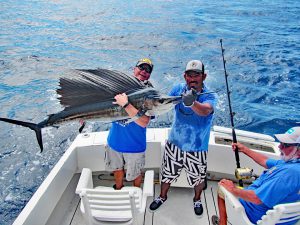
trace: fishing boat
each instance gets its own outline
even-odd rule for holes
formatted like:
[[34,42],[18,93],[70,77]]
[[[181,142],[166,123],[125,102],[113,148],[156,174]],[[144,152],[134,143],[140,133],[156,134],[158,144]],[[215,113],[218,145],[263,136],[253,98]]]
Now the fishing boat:
[[[16,219],[13,224],[16,225],[40,225],[44,224],[53,225],[61,225],[68,224],[72,225],[85,224],[84,217],[80,209],[80,196],[75,193],[83,168],[88,168],[92,171],[93,185],[96,186],[113,187],[114,181],[112,174],[105,171],[104,161],[106,141],[108,133],[106,130],[102,132],[96,132],[79,134],[54,167]],[[156,225],[160,224],[169,225],[180,224],[195,225],[203,224],[201,225],[211,224],[211,216],[217,214],[216,202],[217,194],[217,182],[222,178],[227,178],[237,181],[234,175],[236,164],[233,152],[231,148],[232,137],[230,128],[215,126],[211,129],[208,158],[207,188],[202,194],[202,202],[204,205],[204,212],[201,218],[195,216],[192,203],[193,191],[188,184],[186,180],[185,172],[183,172],[176,182],[173,183],[170,189],[167,202],[158,210],[154,212],[150,212],[148,208],[150,204],[160,191],[160,178],[159,174],[161,163],[162,154],[164,150],[164,145],[170,130],[169,128],[147,128],[147,143],[145,171],[154,171],[154,191],[153,196],[147,198],[146,209],[143,216],[145,225]],[[263,153],[269,157],[280,158],[280,152],[274,138],[268,135],[239,130],[236,131],[238,141],[244,144],[254,150]],[[240,162],[241,166],[246,166],[253,169],[256,174],[260,174],[263,169],[247,157],[240,153]],[[125,182],[126,186],[130,186],[132,184]]]

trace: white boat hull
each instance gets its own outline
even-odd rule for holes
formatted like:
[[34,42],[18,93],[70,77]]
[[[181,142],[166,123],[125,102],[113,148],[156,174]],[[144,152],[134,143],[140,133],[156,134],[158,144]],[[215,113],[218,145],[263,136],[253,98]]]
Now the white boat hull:
[[[14,222],[13,225],[37,225],[46,224],[56,207],[61,198],[68,198],[66,190],[70,183],[75,174],[81,172],[82,168],[88,167],[93,171],[104,171],[104,155],[106,142],[107,132],[99,132],[93,133],[79,134],[71,145],[52,170]],[[236,165],[233,151],[231,149],[230,140],[231,136],[230,134],[231,130],[227,128],[215,127],[215,131],[211,131],[209,146],[208,163],[208,174],[210,179],[218,179],[222,177],[226,177],[234,179],[234,172]],[[155,168],[159,169],[161,165],[161,160],[165,142],[168,136],[169,128],[147,128],[147,145],[145,169],[151,168]],[[254,133],[237,131],[237,135],[238,140],[251,146],[253,145],[257,151],[261,151],[268,156],[275,158],[279,158],[278,142],[277,144],[271,136]],[[241,166],[246,166],[254,169],[255,173],[260,174],[263,169],[249,159],[240,154],[240,162]],[[184,172],[173,185],[179,187],[188,187]],[[262,151],[266,149],[271,152]],[[74,193],[70,193],[72,196]]]

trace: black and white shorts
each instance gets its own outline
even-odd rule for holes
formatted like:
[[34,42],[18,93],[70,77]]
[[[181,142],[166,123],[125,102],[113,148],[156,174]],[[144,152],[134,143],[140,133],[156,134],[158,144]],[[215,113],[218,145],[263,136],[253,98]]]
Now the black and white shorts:
[[164,155],[162,165],[162,169],[161,174],[162,178],[162,182],[167,183],[171,183],[178,178],[183,168],[185,169],[189,185],[193,187],[201,183],[205,180],[207,167],[207,151],[195,152],[191,152],[183,151],[173,144],[169,142],[166,142],[165,147]]

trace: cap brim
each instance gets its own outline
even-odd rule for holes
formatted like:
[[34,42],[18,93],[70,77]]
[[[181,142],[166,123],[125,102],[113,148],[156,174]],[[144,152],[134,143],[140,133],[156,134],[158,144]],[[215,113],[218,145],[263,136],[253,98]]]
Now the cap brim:
[[139,62],[139,64],[138,62],[136,66],[139,66],[143,64],[149,65],[152,69],[154,67],[150,64],[146,62]]
[[186,72],[191,71],[198,72],[202,73],[202,70],[194,69],[190,69],[185,71]]
[[276,134],[274,135],[279,141],[280,142],[290,144],[296,143],[294,142],[296,141],[292,139],[291,140],[290,135],[284,134]]

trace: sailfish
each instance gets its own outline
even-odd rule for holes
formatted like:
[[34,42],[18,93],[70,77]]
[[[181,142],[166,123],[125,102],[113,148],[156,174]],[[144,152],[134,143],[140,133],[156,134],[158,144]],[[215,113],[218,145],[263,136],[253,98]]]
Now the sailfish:
[[77,119],[84,120],[95,120],[105,122],[109,122],[123,120],[131,120],[126,111],[118,105],[113,104],[115,95],[123,93],[127,94],[129,102],[138,109],[142,109],[146,116],[157,116],[167,112],[173,108],[173,105],[181,102],[181,96],[168,96],[161,93],[156,89],[145,84],[134,77],[118,71],[103,69],[77,69],[72,71],[70,78],[62,77],[59,81],[59,87],[56,91],[59,96],[58,98],[64,109],[57,113],[49,115],[46,119],[36,124],[34,123],[0,117],[0,121],[6,122],[27,127],[35,131],[36,136],[41,152],[43,151],[42,128],[50,126],[56,126],[62,123]]

